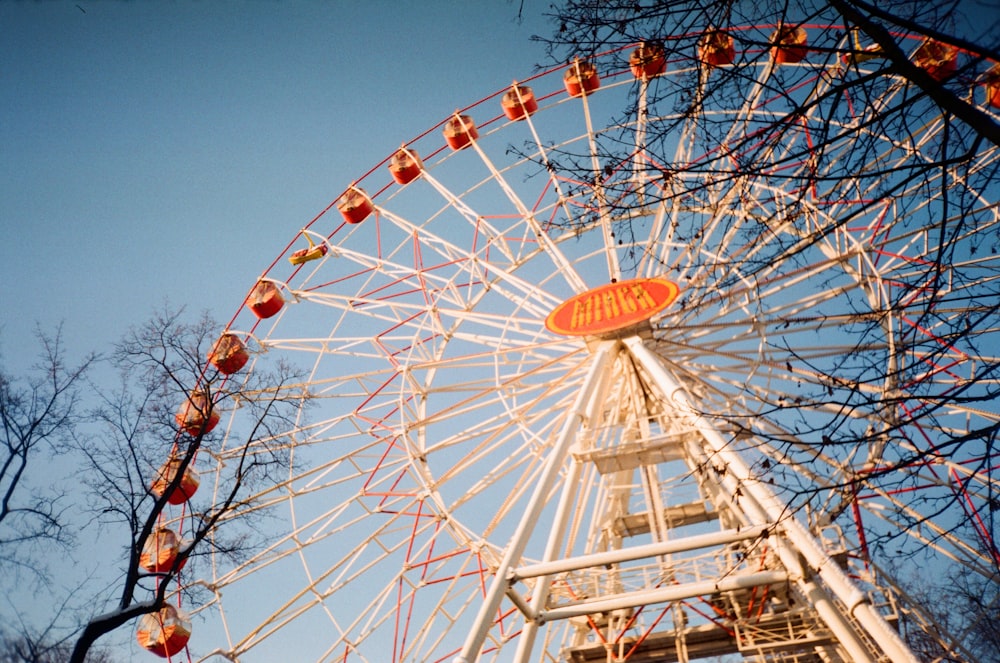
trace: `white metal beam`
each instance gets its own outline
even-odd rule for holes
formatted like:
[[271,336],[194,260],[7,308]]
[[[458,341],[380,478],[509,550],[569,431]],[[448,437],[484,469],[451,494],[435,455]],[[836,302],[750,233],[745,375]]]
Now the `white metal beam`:
[[497,610],[506,592],[510,573],[515,564],[520,560],[546,503],[547,498],[558,476],[581,424],[589,420],[593,413],[588,413],[588,406],[593,410],[595,401],[592,396],[604,377],[607,363],[612,359],[617,342],[611,340],[600,343],[594,351],[590,368],[571,410],[567,414],[561,430],[550,451],[541,475],[531,495],[521,520],[510,541],[459,655],[452,659],[452,663],[470,663],[477,660],[488,633],[493,624]]

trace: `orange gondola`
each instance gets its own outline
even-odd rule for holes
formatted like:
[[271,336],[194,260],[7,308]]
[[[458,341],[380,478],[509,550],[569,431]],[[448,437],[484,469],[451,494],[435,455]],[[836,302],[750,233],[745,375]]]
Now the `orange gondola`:
[[399,184],[403,185],[407,184],[420,176],[423,166],[418,154],[414,151],[401,146],[392,157],[389,164],[389,170],[394,180]]
[[[182,504],[190,499],[196,492],[200,484],[200,477],[190,463],[185,470],[177,487],[169,493],[167,500],[170,504],[177,505]],[[176,457],[171,457],[159,470],[151,485],[151,492],[158,497],[163,495],[174,481],[182,461]]]
[[249,359],[249,354],[242,340],[234,334],[225,332],[216,342],[208,354],[208,360],[221,373],[228,375],[235,373],[245,366]]
[[710,66],[714,67],[733,64],[735,57],[735,51],[734,40],[730,34],[721,30],[712,30],[704,34],[698,43],[698,56],[699,60]]
[[506,117],[511,120],[521,120],[535,112],[538,108],[537,101],[531,88],[527,86],[515,85],[503,95],[501,102],[501,106]]
[[255,286],[248,298],[248,302],[251,310],[259,319],[266,319],[271,317],[278,313],[283,306],[284,301],[282,297],[279,289],[273,282],[265,280],[260,280]]
[[456,115],[448,120],[443,131],[443,134],[447,143],[452,150],[460,150],[469,146],[473,140],[479,139],[478,132],[471,117],[467,115]]
[[[165,573],[171,571],[180,551],[181,540],[177,533],[168,528],[157,528],[146,541],[140,556],[140,565],[145,569],[154,573]],[[183,568],[185,562],[182,562],[178,569]]]
[[986,98],[987,103],[995,108],[1000,108],[1000,64],[993,66],[985,75],[984,82]]
[[802,61],[808,53],[807,43],[808,37],[806,30],[798,26],[781,26],[771,35],[770,42],[772,46],[771,52],[775,62],[779,64],[794,63]]
[[586,61],[576,60],[566,71],[563,78],[565,88],[568,94],[573,97],[577,97],[588,94],[598,89],[600,85],[600,79],[595,66],[591,63]]
[[188,643],[191,633],[191,622],[186,613],[175,607],[168,605],[157,612],[146,614],[139,619],[136,636],[139,643],[142,647],[155,654],[165,658],[180,653]]
[[666,58],[663,46],[655,43],[643,42],[630,54],[629,61],[630,69],[635,78],[645,80],[664,74],[666,70]]

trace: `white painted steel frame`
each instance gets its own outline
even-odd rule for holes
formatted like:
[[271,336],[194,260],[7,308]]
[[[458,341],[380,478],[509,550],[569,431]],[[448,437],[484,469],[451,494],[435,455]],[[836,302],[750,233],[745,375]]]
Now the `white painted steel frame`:
[[[555,560],[565,529],[569,503],[576,490],[580,463],[571,463],[569,474],[564,478],[562,495],[542,561],[523,568],[514,568],[532,536],[542,507],[541,502],[566,459],[566,450],[574,432],[587,430],[587,424],[604,404],[593,400],[603,373],[612,365],[608,358],[618,341],[602,341],[596,350],[587,378],[560,436],[546,460],[546,470],[537,486],[519,527],[511,539],[460,654],[451,663],[473,663],[477,658],[504,596],[516,603],[526,619],[513,662],[528,663],[537,630],[544,623],[575,617],[788,581],[796,582],[855,663],[876,662],[824,589],[810,579],[811,573],[801,566],[798,555],[803,556],[810,570],[815,571],[893,663],[916,663],[916,657],[860,591],[770,489],[756,478],[714,426],[689,402],[685,393],[639,336],[624,338],[623,345],[653,379],[662,402],[676,407],[679,416],[691,420],[724,468],[727,476],[746,492],[741,508],[754,522],[754,526],[738,532],[728,531],[628,548],[571,559]],[[776,529],[773,542],[791,576],[780,570],[738,574],[724,578],[583,601],[570,606],[544,608],[551,576],[561,572],[755,538],[770,527]],[[522,602],[517,593],[507,591],[519,578],[536,578],[531,602]]]
[[[507,578],[514,565],[519,562],[532,534],[549,492],[554,485],[575,436],[595,417],[595,409],[604,405],[600,399],[593,398],[601,382],[607,378],[607,369],[615,342],[602,342],[595,352],[585,380],[578,394],[572,409],[567,413],[558,438],[554,441],[545,461],[545,468],[534,488],[523,516],[514,534],[504,550],[504,556],[495,572],[494,580],[478,612],[472,629],[454,663],[466,663],[477,659],[487,632],[492,626],[495,613],[505,595]],[[561,533],[566,523],[566,508],[561,508],[558,512],[560,516],[553,529],[553,540],[561,539]],[[556,552],[551,546],[547,549],[550,558]]]
[[838,609],[824,595],[825,591],[812,584],[798,560],[798,553],[804,557],[811,571],[815,571],[890,658],[893,663],[916,663],[917,659],[899,636],[872,606],[867,596],[856,587],[788,508],[765,484],[755,477],[746,464],[712,424],[692,405],[683,389],[666,371],[660,359],[636,336],[623,340],[632,355],[648,371],[666,402],[674,404],[679,413],[693,422],[718,459],[723,462],[729,475],[744,489],[749,502],[757,508],[740,507],[759,524],[778,522],[781,540],[786,537],[792,547],[778,546],[784,564],[791,572],[821,616],[856,662],[871,660],[867,649],[856,637]]
[[[267,277],[280,284],[290,303],[277,318],[245,333],[259,359],[289,356],[312,364],[301,384],[287,386],[304,394],[301,420],[278,434],[294,460],[323,449],[319,462],[291,470],[289,478],[254,495],[244,515],[286,505],[291,515],[287,530],[238,565],[218,557],[209,576],[197,581],[213,594],[204,611],[219,609],[231,659],[293,632],[315,612],[331,643],[320,660],[365,653],[395,636],[399,658],[448,651],[445,631],[465,629],[493,569],[503,567],[489,602],[507,598],[528,616],[545,601],[546,577],[557,572],[554,530],[544,551],[528,564],[504,546],[510,521],[531,521],[518,499],[541,504],[536,481],[550,482],[555,418],[573,404],[559,384],[581,385],[587,350],[578,343],[546,335],[539,322],[561,300],[624,273],[614,212],[608,202],[619,182],[603,179],[602,142],[616,127],[601,125],[598,107],[628,91],[631,81],[611,78],[594,95],[575,100],[549,96],[539,113],[519,123],[490,124],[464,153],[434,157],[418,182],[374,196],[376,215],[358,226],[336,225],[328,216],[304,232],[332,247],[327,257],[285,278],[272,269]],[[725,125],[724,144],[736,143],[778,104],[761,95],[777,71],[762,63],[748,97],[730,114],[699,105],[688,119],[653,112],[640,95],[640,115],[620,125],[639,147],[648,142],[650,122],[681,122],[673,183],[660,178],[637,148],[624,181],[663,188],[635,194],[648,208],[633,210],[649,232],[624,246],[640,253],[635,275],[676,277],[689,297],[654,322],[654,339],[625,342],[666,394],[679,395],[677,376],[664,370],[659,358],[668,357],[697,390],[701,411],[749,417],[764,437],[752,452],[778,462],[799,449],[809,461],[788,461],[788,470],[836,498],[830,485],[855,477],[889,451],[920,452],[921,438],[975,432],[974,422],[998,421],[989,404],[949,403],[949,395],[998,359],[982,350],[996,337],[995,325],[979,328],[982,344],[938,350],[950,327],[912,330],[930,303],[891,298],[899,282],[921,293],[920,266],[935,259],[935,241],[917,211],[936,202],[916,187],[901,189],[888,205],[859,217],[849,200],[832,188],[818,202],[771,182],[737,185],[725,187],[703,180],[681,187],[682,169],[703,159],[699,118]],[[795,401],[798,383],[836,386],[871,401],[843,418],[883,426],[879,399],[895,399],[898,384],[860,380],[840,386],[843,375],[826,366],[861,354],[888,365],[928,363],[916,384],[941,385],[942,419],[914,417],[913,437],[836,454],[800,438],[769,412]],[[831,593],[881,642],[898,649],[898,638],[810,537],[728,446],[716,427],[702,416],[703,435],[730,470],[724,480],[765,490],[746,502],[760,526],[777,527],[818,572],[822,583],[800,585],[832,624],[839,624]],[[970,292],[941,315],[974,314],[996,276],[998,258],[956,254],[954,263],[942,266],[948,294]],[[918,544],[981,573],[990,561],[978,544],[932,521],[908,534]],[[871,523],[899,530],[924,514],[893,490],[864,481],[858,508]],[[991,488],[975,465],[950,459],[940,465],[897,470],[940,490],[969,486],[969,498],[985,503]],[[584,513],[566,513],[572,483],[597,493],[597,471],[574,461],[555,510],[560,527],[583,529]],[[915,139],[886,137],[878,157],[902,166],[938,135],[931,122]],[[576,152],[595,180],[590,189],[560,170],[558,160]],[[237,432],[209,452],[223,478],[229,457],[245,451]],[[1000,228],[996,207],[985,192],[971,214],[982,216],[984,233]],[[520,571],[535,574],[531,601],[505,589]],[[846,331],[876,321],[881,337],[855,346]],[[506,160],[507,135],[517,132],[526,156]],[[837,416],[830,403],[806,400],[801,412]],[[528,621],[516,656],[524,660],[537,625]],[[667,554],[683,541],[655,541],[643,554]],[[426,610],[425,621],[408,630],[407,605]],[[664,78],[638,86],[671,85],[686,74],[674,67]],[[780,72],[807,82],[816,68],[806,65]],[[574,130],[552,141],[550,114]],[[941,172],[941,188],[967,187],[956,174]],[[802,146],[802,139],[774,148],[773,161]],[[785,562],[793,578],[807,577],[786,549]],[[810,88],[817,95],[831,84],[820,70]],[[801,119],[806,127],[824,121],[818,107]],[[996,167],[994,150],[969,175]],[[259,591],[278,575],[286,593]],[[505,638],[503,619],[493,621],[493,643]],[[857,198],[876,193],[857,174]],[[302,574],[292,581],[286,562],[296,557]],[[436,195],[431,201],[406,196],[421,187]],[[833,155],[826,176],[842,171],[841,155]],[[227,610],[248,627],[231,633]],[[262,596],[260,614],[245,616],[255,596]],[[675,400],[677,411],[691,417],[691,403]],[[838,635],[861,656],[842,623]],[[309,404],[319,404],[324,414],[310,421]],[[483,502],[493,510],[466,516]],[[796,218],[783,205],[802,204]],[[760,226],[759,241],[744,236]],[[803,252],[815,240],[815,256]]]

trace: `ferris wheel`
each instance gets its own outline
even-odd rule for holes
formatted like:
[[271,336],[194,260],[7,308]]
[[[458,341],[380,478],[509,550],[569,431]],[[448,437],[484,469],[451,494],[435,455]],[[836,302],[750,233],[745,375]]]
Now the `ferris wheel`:
[[[797,32],[772,51],[741,49],[761,27],[705,36],[687,58],[666,60],[656,44],[636,45],[540,73],[448,117],[345,187],[278,255],[226,332],[251,358],[227,379],[237,382],[260,362],[284,360],[303,371],[286,395],[302,400],[296,420],[266,439],[287,453],[288,477],[247,498],[245,513],[262,514],[273,537],[243,560],[214,559],[183,578],[204,593],[189,646],[193,660],[402,661],[670,661],[729,655],[772,660],[911,660],[895,625],[906,616],[905,594],[888,573],[901,558],[989,575],[1000,560],[990,524],[990,468],[998,465],[992,431],[1000,417],[986,385],[995,382],[998,211],[988,181],[998,165],[997,149],[984,150],[964,169],[931,168],[951,126],[933,114],[906,128],[879,126],[878,114],[912,98],[906,82],[888,77],[873,99],[835,93],[838,77],[862,76],[878,62],[807,54]],[[203,491],[211,491],[234,458],[249,453],[236,410],[222,416],[223,441],[198,458]]]

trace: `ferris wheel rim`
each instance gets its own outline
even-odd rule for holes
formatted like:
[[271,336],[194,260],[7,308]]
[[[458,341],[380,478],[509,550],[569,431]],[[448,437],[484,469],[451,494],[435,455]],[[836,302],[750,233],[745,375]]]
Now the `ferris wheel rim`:
[[[478,386],[474,383],[468,383],[472,386],[464,386],[458,383],[449,383],[445,385],[453,389],[464,388],[474,391],[478,389],[480,394],[485,393],[487,387],[496,387],[499,393],[503,386],[512,384],[539,394],[534,402],[540,407],[551,396],[536,385],[528,386],[527,378],[534,374],[530,370],[526,371],[527,375],[515,372],[519,363],[528,366],[532,362],[543,363],[538,357],[543,357],[554,366],[560,366],[559,362],[567,362],[569,357],[578,356],[585,351],[586,345],[562,339],[547,337],[538,317],[538,312],[559,302],[560,298],[555,292],[541,291],[545,296],[537,297],[534,290],[538,289],[538,285],[525,278],[518,275],[518,271],[533,261],[545,257],[566,273],[557,270],[557,274],[548,275],[542,283],[543,287],[561,278],[560,284],[563,289],[568,288],[576,293],[587,292],[588,281],[582,277],[571,258],[562,255],[562,247],[571,245],[573,239],[569,231],[543,242],[539,242],[538,246],[530,247],[528,239],[533,231],[547,228],[534,217],[539,211],[552,212],[548,209],[542,210],[521,205],[515,212],[524,218],[524,235],[515,242],[508,241],[502,232],[496,229],[489,229],[489,220],[484,219],[483,227],[497,247],[496,252],[505,251],[510,258],[508,267],[489,263],[485,249],[467,250],[465,258],[459,258],[463,253],[463,249],[451,243],[443,237],[423,228],[401,216],[397,215],[387,207],[393,199],[390,190],[391,184],[381,187],[376,187],[372,196],[374,220],[376,224],[384,223],[384,226],[378,226],[380,231],[386,229],[390,226],[411,231],[414,238],[414,244],[418,244],[421,249],[433,249],[441,256],[448,259],[465,260],[471,265],[463,274],[470,276],[469,284],[475,282],[482,290],[478,292],[478,297],[466,297],[461,293],[462,287],[457,286],[455,280],[432,273],[434,270],[426,270],[416,265],[411,266],[393,255],[392,251],[400,251],[399,247],[386,246],[391,250],[388,255],[383,255],[381,245],[376,256],[364,255],[358,251],[342,248],[343,240],[355,234],[364,232],[367,228],[364,223],[351,223],[346,221],[338,226],[332,233],[326,235],[314,229],[319,222],[324,219],[327,212],[332,212],[342,196],[338,197],[297,235],[311,237],[317,241],[329,246],[329,254],[321,258],[312,274],[318,275],[326,262],[344,259],[352,261],[357,267],[357,274],[362,274],[362,280],[366,279],[365,274],[376,276],[383,269],[385,273],[394,274],[399,282],[382,285],[386,292],[393,292],[390,298],[398,298],[396,302],[374,295],[375,291],[371,290],[368,283],[375,284],[374,280],[368,282],[356,292],[324,298],[323,288],[329,285],[330,281],[320,282],[313,286],[295,288],[291,285],[307,268],[302,265],[296,267],[288,279],[277,279],[270,275],[279,262],[290,250],[295,240],[289,244],[262,277],[281,283],[283,290],[292,296],[288,307],[277,316],[275,326],[278,327],[282,316],[291,316],[293,307],[300,304],[325,304],[332,310],[343,316],[350,314],[366,316],[379,320],[390,330],[397,328],[401,329],[405,327],[407,331],[396,336],[384,334],[379,342],[383,342],[388,346],[394,344],[393,348],[402,348],[391,352],[385,350],[382,360],[388,359],[389,363],[377,371],[349,376],[343,379],[359,382],[376,380],[384,378],[386,381],[397,372],[410,374],[427,373],[422,379],[413,381],[412,394],[401,388],[394,398],[386,399],[386,403],[394,401],[399,412],[381,419],[377,416],[359,418],[358,421],[365,421],[372,425],[372,430],[379,429],[386,435],[400,435],[402,430],[408,436],[412,430],[419,428],[415,421],[429,421],[425,400],[422,411],[418,400],[434,386],[438,373],[430,374],[431,371],[446,370],[443,366],[439,369],[433,365],[446,363],[443,359],[447,345],[429,348],[429,354],[424,354],[425,348],[423,343],[426,336],[446,336],[452,333],[456,343],[479,343],[481,347],[487,347],[486,343],[487,337],[483,331],[482,339],[463,338],[460,332],[463,322],[459,313],[459,304],[466,306],[473,310],[493,294],[506,288],[503,296],[510,300],[512,311],[523,312],[521,317],[510,315],[505,318],[490,321],[493,337],[488,337],[490,341],[502,341],[497,352],[504,352],[510,357],[515,370],[509,382],[505,383],[501,378],[501,363],[494,360],[493,377]],[[411,495],[404,499],[387,497],[381,508],[388,504],[400,505],[401,512],[407,508],[417,508],[420,515],[412,518],[414,531],[418,529],[418,524],[425,517],[422,510],[428,502],[427,508],[437,512],[435,516],[443,522],[442,527],[453,529],[452,536],[464,539],[464,544],[470,549],[477,549],[477,554],[491,555],[495,558],[499,553],[503,543],[490,541],[478,533],[476,527],[464,525],[453,513],[454,509],[449,505],[458,503],[446,498],[441,492],[446,483],[441,476],[432,473],[429,466],[420,466],[424,461],[421,457],[445,447],[428,447],[425,443],[411,442],[406,436],[399,445],[405,452],[406,460],[394,466],[402,470],[409,467],[410,476],[419,478],[423,482],[419,497]],[[455,321],[451,324],[443,324],[439,327],[433,325],[429,322],[426,326],[414,325],[406,326],[410,316],[423,311],[418,304],[409,303],[403,296],[408,293],[391,289],[402,283],[414,282],[418,280],[426,284],[434,283],[434,287],[446,292],[449,297],[434,301],[446,302],[456,307],[451,313]],[[333,352],[334,344],[339,344],[339,352],[352,345],[359,346],[366,339],[363,335],[332,338],[332,334],[325,339],[318,335],[305,339],[298,339],[301,348],[310,344],[316,357],[306,382],[316,385],[318,380],[336,381],[337,378],[327,378],[320,370],[320,362],[326,354]],[[615,282],[622,279],[622,270],[610,257],[617,256],[614,246],[614,234],[607,231],[608,226],[604,227],[604,245],[592,249],[580,259],[581,264],[590,264],[591,259],[602,254],[609,257],[608,264],[608,272],[607,277],[597,280]],[[856,256],[869,271],[859,269],[859,274],[867,273],[872,275],[881,294],[877,299],[888,298],[884,291],[886,287],[880,277],[881,272],[875,268],[875,257],[862,251],[863,240],[846,233],[842,239],[855,247]],[[317,595],[318,599],[314,605],[327,612],[332,622],[336,620],[323,599],[319,596],[322,592],[317,589],[319,580],[329,574],[332,569],[324,569],[319,579],[312,577],[309,564],[303,556],[305,544],[299,543],[298,549],[291,552],[299,554],[307,579],[307,586],[298,595],[303,596],[311,592]],[[725,344],[720,341],[715,341],[719,358],[734,361],[734,373],[742,368],[752,367],[765,373],[764,379],[771,381],[774,366],[767,368],[767,362],[761,360],[753,361],[730,351],[727,356]],[[454,198],[459,201],[472,197],[485,185],[504,181],[505,174],[514,170],[513,164],[504,169],[498,169],[486,164],[491,173],[477,182],[473,182],[471,187],[457,193]],[[543,104],[538,112],[545,113],[550,106],[575,103],[582,105],[585,111],[588,128],[582,135],[591,143],[591,157],[598,152],[593,143],[596,130],[590,125],[589,105],[591,97],[588,93],[577,99],[567,98],[556,99],[547,106]],[[495,401],[506,415],[521,417],[531,410],[531,406],[521,405],[515,397],[504,394],[497,396]],[[433,180],[435,169],[453,159],[458,159],[463,152],[457,151],[447,153],[440,150],[430,154],[430,158],[424,163],[427,168],[428,180]],[[519,121],[513,119],[505,124],[498,123],[500,116],[487,120],[480,128],[485,131],[479,140],[488,140],[494,135]],[[299,536],[298,532],[302,532],[318,520],[312,519],[300,524],[295,515],[295,501],[289,496],[287,501],[292,513],[292,530],[295,534],[291,540]],[[756,275],[749,272],[745,273],[737,269],[735,279],[745,284],[746,292],[759,292],[760,284],[755,282]],[[261,347],[269,349],[281,349],[288,347],[280,337],[272,339],[271,334],[258,336]],[[721,253],[714,255],[703,245],[697,251],[698,255],[703,256],[705,265],[726,262]],[[758,357],[770,356],[768,349],[769,342],[763,326],[758,331],[760,339],[757,343]],[[391,157],[387,158],[351,185],[345,193],[364,183],[368,177],[373,176],[377,168],[385,165]],[[682,344],[673,342],[669,337],[656,338],[656,343],[669,347],[675,352],[686,350]],[[472,354],[458,356],[470,366],[479,364],[488,352],[481,350],[481,355]],[[494,100],[509,88],[504,88],[487,99],[458,111],[453,115],[459,117],[487,100]],[[484,162],[489,162],[489,157],[481,150],[478,141],[474,139],[470,146],[473,150],[466,150],[464,154],[477,153]],[[528,449],[533,441],[537,443],[538,437],[533,429],[525,427],[526,439],[521,448]],[[241,651],[246,647],[254,645],[256,635],[252,634],[245,639],[234,644],[235,650]],[[692,319],[692,323],[703,327],[712,323],[699,318],[695,309],[687,309],[688,313]],[[389,423],[402,417],[402,412],[408,408],[412,410],[411,418],[405,426]],[[298,613],[278,614],[272,615],[279,625],[287,623]],[[598,220],[584,225],[581,232],[599,231],[602,222]],[[364,387],[358,393],[373,398],[376,394],[383,393],[374,388]],[[394,576],[392,581],[383,588],[380,600],[387,600],[384,593],[391,590],[399,576]],[[523,478],[530,480],[539,470],[535,464],[530,470],[524,470]],[[746,319],[754,318],[751,314],[752,302],[741,305],[734,305],[734,309],[739,309],[742,305],[747,312]],[[806,309],[817,306],[809,301],[794,302],[788,306],[798,305]],[[370,443],[365,446],[374,450],[382,440],[376,436],[371,438]],[[655,261],[649,260],[643,269],[651,276],[658,276],[649,272],[654,269]],[[532,122],[532,116],[523,118],[537,139],[538,135]],[[845,256],[841,254],[827,257],[831,263],[843,262]],[[423,138],[436,129],[440,129],[448,120],[446,119],[417,138]],[[343,462],[358,450],[343,453],[335,462]],[[358,358],[374,359],[377,355],[370,352],[364,353],[358,352]],[[857,284],[853,286],[847,285],[840,286],[845,289],[852,288],[863,294],[864,286]],[[689,345],[687,351],[702,350],[708,346]],[[351,625],[341,626],[338,621],[338,629],[342,629],[343,634],[353,629]],[[626,88],[631,82],[623,78],[616,85]],[[297,477],[295,470],[290,467],[289,483]],[[663,249],[666,255],[673,248],[668,243],[664,243]],[[595,172],[599,173],[602,169],[594,157]],[[707,270],[702,272],[706,281],[711,280],[711,275]],[[266,631],[265,635],[280,630],[280,625]],[[782,277],[776,277],[776,289],[782,285]],[[648,120],[644,116],[641,123],[641,130],[644,130]],[[832,354],[842,354],[845,350],[838,349],[828,351]],[[532,81],[546,74],[551,74],[553,69],[528,80]],[[252,335],[256,335],[256,324],[247,332]],[[466,216],[465,221],[479,223],[479,218],[472,219]],[[822,358],[822,353],[816,349],[814,359]],[[732,298],[736,297],[735,290],[724,295]],[[807,269],[811,267],[820,272],[821,268],[815,265],[806,265]],[[302,282],[305,286],[312,282],[306,280],[312,276],[308,275]],[[514,469],[507,468],[506,471],[511,472],[522,467],[514,464]],[[484,317],[476,318],[476,324],[483,324]],[[460,360],[452,359],[453,366],[460,366]],[[543,102],[547,99],[551,99],[558,93],[541,98]],[[573,385],[563,387],[563,391],[570,392]],[[674,242],[678,250],[685,245],[679,242]],[[398,363],[408,368],[402,370],[393,364]],[[421,631],[421,638],[429,638],[428,633]],[[442,205],[441,210],[448,209],[449,201]],[[730,379],[732,387],[737,384],[735,377]],[[395,522],[404,522],[404,516],[400,516]],[[558,189],[561,182],[554,182],[553,187]],[[742,323],[736,321],[727,324],[737,326]],[[482,576],[484,571],[481,566],[477,573]],[[662,319],[668,319],[671,315],[664,313]],[[565,403],[565,394],[562,399],[554,402]],[[290,445],[289,450],[294,453],[295,445]],[[747,381],[752,382],[753,375],[748,375]],[[509,202],[518,208],[513,198]],[[872,387],[874,393],[878,393],[878,387]],[[364,476],[359,467],[358,477]],[[453,474],[458,472],[452,468],[448,471]],[[379,619],[375,619],[375,626],[381,623]],[[495,453],[494,449],[482,453]],[[669,269],[664,269],[662,273],[669,273]],[[775,186],[775,191],[780,191],[780,187]],[[546,157],[542,155],[542,160],[547,162]],[[411,346],[403,347],[408,341]],[[418,590],[414,587],[411,591],[415,593]],[[276,497],[275,501],[280,501],[281,497]],[[331,655],[330,650],[323,655]],[[392,191],[401,191],[401,187]],[[719,324],[723,324],[725,320],[720,320]],[[416,407],[411,404],[418,401]],[[818,377],[813,376],[813,379],[818,381]],[[831,467],[837,462],[830,462]],[[389,525],[382,525],[383,530]],[[382,616],[383,621],[389,617]],[[544,152],[539,144],[540,152]],[[432,285],[424,285],[426,289]],[[485,427],[478,431],[486,431]],[[331,534],[323,534],[325,538]],[[614,85],[606,86],[613,89]],[[750,408],[747,413],[753,413]],[[357,620],[363,620],[360,615]],[[562,67],[555,71],[562,71]],[[822,211],[816,213],[821,216]],[[316,472],[323,472],[322,468]],[[316,518],[323,518],[322,514]],[[523,357],[517,360],[516,356]],[[591,282],[590,287],[595,287]],[[393,550],[386,553],[397,551]]]

